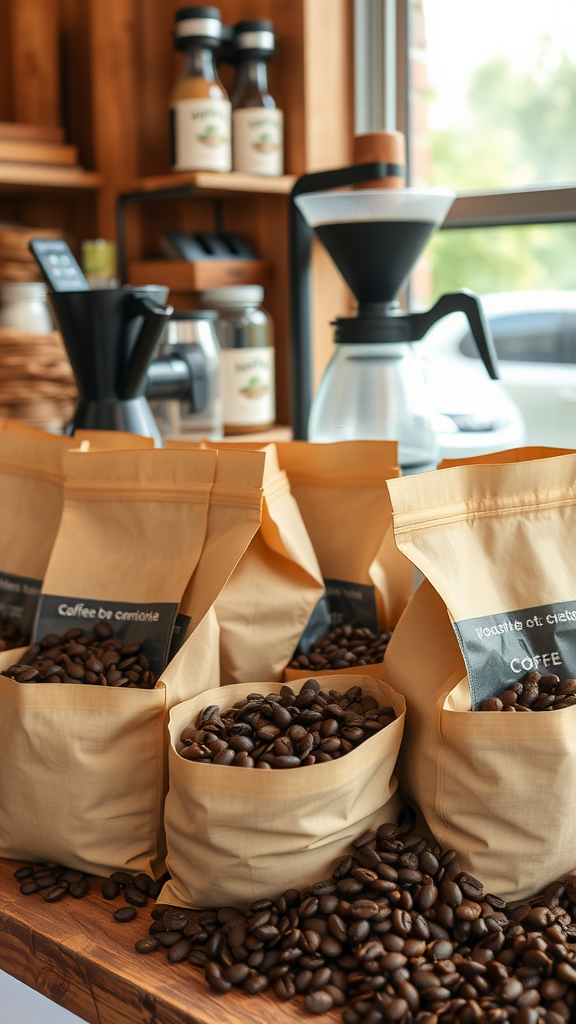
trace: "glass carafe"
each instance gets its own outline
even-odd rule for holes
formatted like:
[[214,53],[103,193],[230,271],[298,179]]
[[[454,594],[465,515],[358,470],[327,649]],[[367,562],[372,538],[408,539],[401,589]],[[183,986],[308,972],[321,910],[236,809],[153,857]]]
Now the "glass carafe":
[[309,439],[313,442],[332,442],[362,439],[397,440],[399,445],[399,462],[404,474],[435,469],[438,459],[438,449],[427,390],[423,363],[410,343],[355,343],[339,343],[322,379],[311,410],[309,425]]

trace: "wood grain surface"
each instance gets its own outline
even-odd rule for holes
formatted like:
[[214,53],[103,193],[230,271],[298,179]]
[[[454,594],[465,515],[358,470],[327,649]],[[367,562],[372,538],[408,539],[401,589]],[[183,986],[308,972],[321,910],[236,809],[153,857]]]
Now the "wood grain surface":
[[[203,973],[189,964],[170,965],[160,950],[145,956],[134,952],[135,941],[147,934],[150,921],[149,907],[139,910],[136,920],[120,925],[112,919],[112,911],[125,904],[122,895],[112,902],[105,902],[100,895],[100,880],[91,880],[92,891],[86,899],[76,900],[70,897],[56,904],[48,904],[38,895],[22,896],[12,874],[17,864],[0,860],[0,962],[2,969],[92,1024],[256,1024],[302,1024],[313,1020],[296,1001],[281,1004],[273,995],[249,996],[237,990],[221,997],[211,991],[204,980]],[[337,1010],[319,1018],[326,1024],[336,1024],[341,1018]]]
[[270,276],[270,267],[267,262],[260,260],[222,258],[190,261],[178,260],[150,260],[129,262],[128,271],[128,283],[139,286],[153,283],[166,286],[178,292],[189,291],[196,292],[233,285],[255,284],[267,286]]

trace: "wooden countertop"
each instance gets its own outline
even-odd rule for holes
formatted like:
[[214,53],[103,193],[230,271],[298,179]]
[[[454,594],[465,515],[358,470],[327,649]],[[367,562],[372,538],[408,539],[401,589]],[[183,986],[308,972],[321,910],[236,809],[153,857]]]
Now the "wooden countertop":
[[319,1018],[310,1017],[296,1001],[282,1003],[272,995],[250,996],[235,990],[224,996],[215,995],[206,984],[203,973],[189,964],[169,965],[163,951],[141,956],[134,951],[134,942],[148,933],[152,900],[131,923],[119,924],[112,919],[112,911],[125,904],[122,896],[112,902],[105,902],[100,895],[100,880],[91,881],[93,891],[85,899],[77,900],[69,896],[59,903],[49,905],[38,895],[22,896],[12,874],[18,864],[0,860],[0,962],[2,969],[92,1024],[272,1024],[303,1024],[318,1019],[327,1024],[341,1022],[341,1011],[334,1011]]

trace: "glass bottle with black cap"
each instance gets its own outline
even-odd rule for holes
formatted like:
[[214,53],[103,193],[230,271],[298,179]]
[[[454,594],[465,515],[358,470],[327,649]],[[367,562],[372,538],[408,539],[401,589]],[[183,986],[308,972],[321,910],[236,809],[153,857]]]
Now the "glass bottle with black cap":
[[173,90],[170,103],[172,154],[172,168],[177,171],[194,170],[230,171],[232,166],[231,155],[231,105],[227,94],[218,77],[215,65],[215,52],[220,44],[222,33],[221,15],[218,8],[209,6],[182,7],[175,14],[174,45],[184,56],[180,77]]
[[236,68],[236,78],[231,92],[233,135],[233,162],[235,170],[246,173],[274,176],[283,174],[283,114],[268,91],[267,63],[274,54],[275,42],[273,22],[265,20],[241,21],[235,25],[232,55]]

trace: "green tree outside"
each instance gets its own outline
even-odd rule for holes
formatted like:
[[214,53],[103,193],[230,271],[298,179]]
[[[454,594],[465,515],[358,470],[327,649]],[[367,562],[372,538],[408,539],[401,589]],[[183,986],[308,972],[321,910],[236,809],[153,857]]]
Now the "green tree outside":
[[[500,55],[473,71],[467,97],[469,116],[466,126],[430,132],[432,151],[431,185],[467,190],[512,187],[541,182],[576,180],[576,65],[565,56],[552,52],[547,41],[543,39],[538,65],[532,73],[517,71]],[[433,277],[433,300],[444,292],[467,286],[479,292],[533,289],[576,289],[576,224],[567,224],[438,231],[427,250]]]

